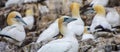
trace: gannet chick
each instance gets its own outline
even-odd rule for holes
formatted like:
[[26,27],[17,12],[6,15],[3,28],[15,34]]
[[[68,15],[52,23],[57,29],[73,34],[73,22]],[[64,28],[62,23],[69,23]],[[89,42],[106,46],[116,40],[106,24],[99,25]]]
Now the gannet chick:
[[94,40],[96,38],[91,34],[89,34],[91,33],[87,31],[89,31],[88,28],[90,27],[86,26],[84,28],[84,32],[82,36],[82,40],[81,38],[82,41],[91,39]]
[[106,6],[108,4],[109,0],[92,0],[90,4],[90,6],[99,5]]
[[[25,31],[23,25],[22,25],[22,22],[23,24],[27,25],[23,20],[21,16],[18,12],[14,11],[13,12],[10,12],[7,18],[7,22],[9,26],[8,26],[4,28],[0,31],[0,36],[5,36],[5,39],[6,39],[12,43],[15,43],[15,45],[17,45],[20,46],[22,43],[26,36]],[[6,38],[7,36],[8,38]],[[12,38],[12,39],[9,38]],[[12,39],[14,39],[12,40]]]
[[90,25],[90,30],[93,34],[95,31],[107,31],[111,32],[112,30],[111,31],[111,26],[108,22],[105,17],[106,13],[105,15],[105,10],[104,6],[100,5],[96,5],[93,7],[96,12],[96,14],[93,19],[92,22],[91,27]]
[[34,20],[34,13],[32,7],[31,9],[27,9],[25,14],[27,15],[22,19],[26,22],[24,23],[27,23],[27,25],[25,25],[25,28],[29,29],[30,30],[31,30],[33,26],[35,21]]
[[53,37],[59,34],[58,23],[58,19],[56,20],[45,30],[40,34],[37,40],[37,44],[38,43],[45,41],[48,41],[52,39],[53,39]]
[[63,17],[59,18],[58,22],[58,26],[61,34],[63,34],[63,38],[61,39],[54,40],[45,45],[40,48],[37,52],[78,52],[78,45],[79,47],[78,42],[76,38],[75,35],[72,31],[67,28],[67,24],[71,22],[72,21],[77,20],[74,18],[68,18],[68,16],[61,16]]
[[113,29],[115,29],[120,26],[120,15],[118,13],[115,8],[106,8],[107,12],[108,12],[106,16],[107,21],[112,25]]
[[10,5],[15,4],[20,5],[25,1],[23,0],[9,0],[5,3],[5,7],[10,7]]
[[72,14],[72,18],[76,18],[78,20],[72,21],[72,22],[68,24],[68,28],[73,30],[72,31],[73,33],[74,31],[76,35],[81,35],[83,33],[84,29],[84,23],[80,16],[80,10],[79,12],[80,7],[79,3],[74,2],[70,5],[70,9]]

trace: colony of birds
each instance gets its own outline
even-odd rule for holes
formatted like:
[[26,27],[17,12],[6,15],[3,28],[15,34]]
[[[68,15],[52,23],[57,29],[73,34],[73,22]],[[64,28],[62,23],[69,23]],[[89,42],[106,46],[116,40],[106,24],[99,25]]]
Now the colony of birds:
[[1,0],[0,3],[0,47],[0,52],[120,52],[120,0]]

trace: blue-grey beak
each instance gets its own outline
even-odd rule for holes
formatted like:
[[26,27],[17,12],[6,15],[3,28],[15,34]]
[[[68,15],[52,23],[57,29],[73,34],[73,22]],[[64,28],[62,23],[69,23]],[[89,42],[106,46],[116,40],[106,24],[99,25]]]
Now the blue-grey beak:
[[64,22],[65,22],[69,23],[78,19],[75,18],[64,18]]
[[24,23],[26,25],[28,24],[22,19],[24,18],[17,16],[15,18],[20,22]]

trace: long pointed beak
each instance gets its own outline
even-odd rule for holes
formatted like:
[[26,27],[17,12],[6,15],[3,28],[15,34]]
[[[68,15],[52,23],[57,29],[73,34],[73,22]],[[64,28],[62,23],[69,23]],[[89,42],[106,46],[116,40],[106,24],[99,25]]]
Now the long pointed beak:
[[24,21],[22,17],[16,16],[16,19],[21,22],[25,24],[26,25],[28,24]]

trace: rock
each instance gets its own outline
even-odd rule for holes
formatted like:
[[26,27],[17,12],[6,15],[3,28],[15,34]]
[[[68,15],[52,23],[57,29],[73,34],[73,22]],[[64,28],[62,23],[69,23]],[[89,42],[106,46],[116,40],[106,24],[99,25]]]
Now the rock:
[[111,52],[112,50],[112,46],[110,45],[106,45],[104,49],[105,51],[106,52]]
[[120,44],[120,35],[115,35],[114,40],[116,44]]
[[0,42],[0,51],[4,51],[3,52],[5,51],[5,47],[7,46],[5,42]]

